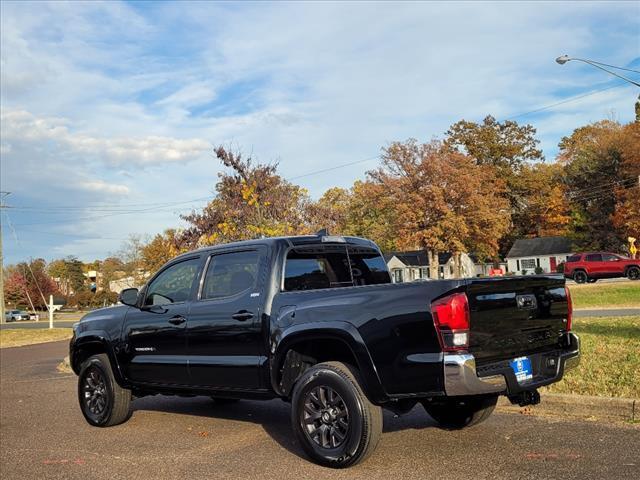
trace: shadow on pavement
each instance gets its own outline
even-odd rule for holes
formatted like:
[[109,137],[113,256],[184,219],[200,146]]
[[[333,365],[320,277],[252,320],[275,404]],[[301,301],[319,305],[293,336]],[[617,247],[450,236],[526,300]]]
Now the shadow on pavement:
[[[290,410],[290,405],[278,399],[266,401],[243,400],[235,403],[225,404],[217,404],[207,397],[202,396],[190,398],[157,395],[136,399],[133,403],[134,416],[136,411],[153,411],[253,423],[260,425],[267,434],[282,447],[291,453],[306,459],[304,452],[297,444],[291,429]],[[434,423],[419,404],[414,409],[404,415],[397,417],[391,412],[384,410],[384,421],[383,432],[387,433],[411,429],[436,428]]]

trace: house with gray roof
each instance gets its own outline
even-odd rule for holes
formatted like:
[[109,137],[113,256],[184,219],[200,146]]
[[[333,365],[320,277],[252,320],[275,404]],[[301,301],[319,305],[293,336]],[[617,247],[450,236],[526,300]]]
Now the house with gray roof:
[[535,238],[526,238],[516,240],[506,256],[508,271],[518,274],[534,274],[538,266],[545,273],[553,273],[557,272],[557,266],[568,258],[573,252],[572,242],[567,237],[539,237]]
[[[394,283],[409,282],[419,280],[426,280],[430,279],[429,261],[425,250],[416,250],[414,251],[401,251],[384,253],[384,257]],[[438,256],[438,278],[443,279],[454,278],[455,272],[453,257],[451,253],[440,253]],[[474,262],[467,254],[463,253],[461,256],[461,268],[463,277],[470,277],[475,276],[476,270]]]

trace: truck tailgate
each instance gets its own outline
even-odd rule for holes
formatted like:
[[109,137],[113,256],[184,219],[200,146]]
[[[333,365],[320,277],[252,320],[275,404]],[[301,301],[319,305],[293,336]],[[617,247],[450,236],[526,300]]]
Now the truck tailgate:
[[467,285],[467,294],[470,311],[470,351],[475,357],[479,365],[557,349],[564,334],[567,330],[568,308],[564,277],[552,275],[546,276],[536,276],[508,277],[484,279],[471,279]]

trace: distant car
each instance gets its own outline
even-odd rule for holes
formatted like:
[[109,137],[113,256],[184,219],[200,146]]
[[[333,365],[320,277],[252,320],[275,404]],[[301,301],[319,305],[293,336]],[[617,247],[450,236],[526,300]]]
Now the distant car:
[[30,320],[30,315],[29,313],[25,311],[15,310],[10,310],[5,312],[5,321],[8,322],[19,321],[23,320],[27,321]]
[[567,260],[564,267],[564,277],[571,278],[577,283],[593,283],[602,278],[611,278],[626,277],[632,280],[636,280],[640,279],[640,259],[630,259],[626,257],[606,252],[588,252],[571,255]]

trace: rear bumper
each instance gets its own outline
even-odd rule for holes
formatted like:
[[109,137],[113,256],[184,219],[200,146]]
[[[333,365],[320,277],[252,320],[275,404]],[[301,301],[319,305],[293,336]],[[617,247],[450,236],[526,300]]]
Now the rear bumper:
[[559,381],[565,372],[578,366],[580,359],[579,336],[569,332],[564,339],[565,345],[562,349],[530,355],[534,372],[533,378],[525,382],[519,383],[508,361],[499,362],[492,364],[477,367],[475,357],[471,354],[444,354],[444,380],[445,392],[447,396],[461,396],[491,394],[500,394],[513,395],[523,391],[532,390]]

